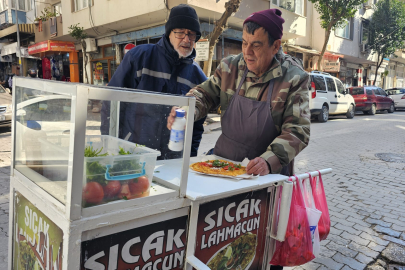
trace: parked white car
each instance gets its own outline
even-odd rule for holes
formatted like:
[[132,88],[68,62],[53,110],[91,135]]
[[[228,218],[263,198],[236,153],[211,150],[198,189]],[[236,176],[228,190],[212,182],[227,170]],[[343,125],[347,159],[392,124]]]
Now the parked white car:
[[311,113],[311,117],[316,118],[321,122],[327,122],[329,115],[346,115],[346,117],[350,119],[354,117],[355,113],[355,102],[352,96],[347,91],[341,81],[337,78],[332,76],[328,73],[316,71],[312,71],[310,74],[309,89],[309,105]]
[[405,109],[405,88],[393,88],[385,90],[390,97],[394,100],[395,110],[400,109]]

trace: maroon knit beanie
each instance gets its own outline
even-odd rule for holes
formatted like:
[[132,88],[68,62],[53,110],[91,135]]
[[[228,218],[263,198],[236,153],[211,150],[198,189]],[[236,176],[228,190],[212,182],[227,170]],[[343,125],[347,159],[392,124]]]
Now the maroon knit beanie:
[[250,15],[244,22],[244,24],[248,22],[253,22],[263,27],[275,40],[280,39],[282,38],[283,34],[283,26],[282,26],[285,21],[282,17],[281,18],[282,12],[278,9],[268,9],[262,11],[256,12]]

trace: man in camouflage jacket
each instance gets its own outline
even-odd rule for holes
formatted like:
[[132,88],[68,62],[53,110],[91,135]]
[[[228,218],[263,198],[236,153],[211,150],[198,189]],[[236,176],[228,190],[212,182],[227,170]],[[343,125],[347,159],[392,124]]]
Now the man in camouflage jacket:
[[[252,159],[247,167],[247,172],[262,175],[270,173],[281,173],[283,168],[290,164],[287,175],[292,173],[292,160],[309,144],[310,128],[310,119],[308,85],[309,76],[303,69],[301,64],[289,55],[284,54],[281,48],[282,25],[284,21],[281,17],[281,12],[277,9],[271,9],[252,14],[244,23],[242,53],[238,55],[229,56],[223,59],[213,75],[208,80],[192,89],[187,95],[196,97],[196,106],[195,121],[206,116],[210,109],[221,106],[221,115],[225,114],[231,100],[244,75],[244,71],[248,69],[246,77],[240,88],[239,95],[252,100],[266,102],[268,93],[270,80],[274,82],[273,90],[270,101],[270,109],[277,135],[271,143],[257,157]],[[168,128],[170,129],[173,116],[168,119]],[[238,110],[243,110],[245,106],[240,106]],[[255,142],[245,142],[250,145]],[[224,125],[224,118],[221,125]]]

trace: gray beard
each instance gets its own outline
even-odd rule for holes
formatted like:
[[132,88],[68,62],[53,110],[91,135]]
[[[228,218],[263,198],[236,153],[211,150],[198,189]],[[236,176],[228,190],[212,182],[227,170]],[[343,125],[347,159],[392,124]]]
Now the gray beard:
[[191,50],[186,56],[180,55],[182,54],[178,51],[180,50],[175,49],[178,53],[179,54],[179,58],[186,58],[192,54],[193,50]]

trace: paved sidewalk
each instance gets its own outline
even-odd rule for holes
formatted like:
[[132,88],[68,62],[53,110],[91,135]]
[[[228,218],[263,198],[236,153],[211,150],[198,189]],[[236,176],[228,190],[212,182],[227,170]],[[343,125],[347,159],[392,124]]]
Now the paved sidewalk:
[[10,135],[11,133],[8,128],[0,128],[0,270],[3,270],[7,269],[8,253],[8,230],[9,208],[9,192],[10,158],[11,142]]
[[[390,261],[381,254],[390,242],[405,246],[405,163],[395,163],[382,161],[374,155],[378,153],[384,153],[405,154],[405,111],[390,114],[386,113],[373,116],[357,114],[353,120],[347,120],[343,116],[325,123],[314,122],[311,127],[311,138],[309,146],[298,157],[296,161],[296,174],[331,167],[334,173],[325,175],[324,179],[332,225],[331,231],[327,240],[321,242],[321,257],[303,266],[293,269],[364,269],[369,265],[373,265],[378,258],[382,262],[371,269],[388,269],[388,265],[384,266],[384,262]],[[405,252],[397,260],[385,254],[384,255],[394,261],[392,265],[399,261],[405,266]]]

